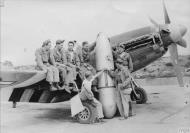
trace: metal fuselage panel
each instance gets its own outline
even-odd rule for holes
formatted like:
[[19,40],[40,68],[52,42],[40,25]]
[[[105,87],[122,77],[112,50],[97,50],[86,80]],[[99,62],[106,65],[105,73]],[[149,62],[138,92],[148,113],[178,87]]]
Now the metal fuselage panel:
[[144,47],[140,49],[130,52],[131,58],[132,58],[133,66],[133,71],[139,70],[140,69],[148,65],[159,58],[162,57],[164,53],[163,52],[154,50],[152,47],[146,46],[148,47]]

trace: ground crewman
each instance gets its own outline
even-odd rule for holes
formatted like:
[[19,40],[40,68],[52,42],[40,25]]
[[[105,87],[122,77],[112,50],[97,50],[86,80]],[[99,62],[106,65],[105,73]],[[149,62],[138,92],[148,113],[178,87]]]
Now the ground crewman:
[[82,53],[81,68],[81,76],[83,80],[85,76],[84,75],[86,71],[91,71],[94,75],[96,72],[96,71],[92,65],[90,65],[90,52],[89,45],[87,41],[86,41],[82,43]]
[[131,57],[129,53],[125,51],[124,52],[124,48],[121,44],[121,46],[119,46],[117,53],[118,55],[116,60],[118,60],[116,62],[123,65],[123,66],[127,67],[130,71],[130,73],[133,69],[133,65]]
[[83,46],[79,45],[79,43],[75,40],[73,41],[76,48],[75,52],[77,53],[78,58],[80,62],[83,62],[82,53],[82,47]]
[[[117,106],[119,110],[121,116],[126,119],[127,118],[131,116],[132,116],[132,108],[130,99],[129,95],[131,91],[131,89],[129,89],[130,85],[129,87],[130,79],[128,78],[128,74],[126,70],[127,69],[124,69],[122,65],[116,64],[116,68],[115,71],[108,71],[108,74],[114,79],[116,88],[116,100]],[[126,90],[128,93],[128,95],[126,95]]]
[[46,40],[45,42],[44,40],[42,47],[36,50],[35,55],[36,57],[37,69],[47,71],[47,73],[46,80],[50,83],[51,87],[50,88],[51,90],[55,90],[60,89],[59,84],[58,86],[59,78],[59,71],[56,67],[55,61],[53,55],[53,53],[51,49],[51,42],[50,40]]
[[66,52],[63,47],[64,40],[57,40],[56,43],[55,48],[53,50],[53,55],[55,60],[56,66],[58,69],[60,74],[60,78],[61,78],[60,82],[62,85],[62,89],[63,89],[68,86],[67,81],[66,83],[67,73],[67,68],[66,64],[67,64],[66,56]]
[[97,73],[97,74],[93,76],[92,72],[90,71],[85,72],[85,79],[82,84],[82,88],[80,93],[79,95],[81,100],[83,101],[89,99],[87,100],[92,100],[92,103],[93,101],[96,105],[97,112],[98,122],[103,122],[103,117],[104,117],[103,113],[102,104],[95,98],[93,93],[92,90],[92,81],[103,73],[104,70],[101,71]]
[[76,79],[77,73],[80,69],[80,62],[76,52],[75,52],[73,48],[74,48],[74,42],[70,41],[69,43],[68,41],[68,51],[67,49],[66,53],[67,67],[68,65],[67,70],[68,70],[67,77],[67,82],[70,83],[74,83],[75,85],[75,81]]

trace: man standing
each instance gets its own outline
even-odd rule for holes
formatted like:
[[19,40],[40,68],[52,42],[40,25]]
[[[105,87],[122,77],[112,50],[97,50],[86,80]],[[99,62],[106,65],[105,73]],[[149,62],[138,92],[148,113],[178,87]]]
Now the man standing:
[[66,56],[66,52],[63,47],[64,40],[57,40],[56,43],[56,45],[54,49],[53,50],[53,55],[55,60],[56,66],[58,69],[60,73],[61,81],[62,85],[63,85],[62,89],[63,89],[68,86],[67,81],[66,83],[67,69],[66,63],[67,64]]
[[[53,54],[51,50],[51,42],[50,40],[46,40],[45,42],[44,40],[42,47],[36,50],[35,54],[36,58],[37,68],[38,69],[42,70],[47,71],[47,75],[46,80],[50,83],[51,87],[50,89],[53,90],[55,90],[59,89],[59,84],[58,86],[59,78],[59,72],[57,68],[56,67],[55,61],[53,57]],[[55,85],[56,87],[56,88],[54,87]]]
[[120,64],[121,64],[129,69],[129,71],[132,71],[133,69],[133,65],[132,60],[130,54],[125,51],[123,50],[125,50],[123,46],[124,45],[120,45],[118,48],[116,54],[117,52],[116,59],[117,61],[116,62]]
[[123,66],[117,63],[116,64],[116,70],[114,71],[108,71],[108,74],[114,79],[116,88],[116,100],[117,106],[119,110],[121,116],[125,119],[129,118],[128,117],[132,116],[132,110],[131,101],[128,99],[130,99],[129,95],[126,95],[125,93],[127,90],[130,95],[131,90],[129,88],[130,79],[128,77],[128,72],[123,67]]
[[[115,80],[116,88],[117,88],[117,92],[116,96],[118,107],[120,111],[120,114],[125,118],[132,116],[132,106],[129,95],[131,91],[132,90],[128,89],[129,87],[130,79],[128,73],[132,71],[133,71],[133,67],[132,60],[130,54],[126,52],[124,46],[122,45],[118,45],[120,46],[117,46],[115,51],[113,52],[114,58],[116,61],[115,65],[116,67],[116,68],[115,72],[109,72],[111,77],[112,76]],[[126,90],[129,94],[126,95],[125,92]]]

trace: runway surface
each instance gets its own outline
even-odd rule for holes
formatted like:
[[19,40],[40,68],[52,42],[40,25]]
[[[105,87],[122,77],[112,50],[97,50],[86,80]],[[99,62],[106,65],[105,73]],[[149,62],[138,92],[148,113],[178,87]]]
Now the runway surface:
[[111,119],[105,119],[105,123],[99,123],[90,125],[88,124],[80,124],[71,118],[70,113],[70,106],[69,102],[61,103],[50,104],[28,103],[19,103],[16,108],[12,108],[12,103],[4,101],[6,91],[1,91],[1,133],[68,133],[131,133],[182,133],[181,131],[189,131],[186,133],[190,133],[190,87],[181,88],[177,86],[144,86],[143,88],[147,91],[148,95],[148,100],[147,104],[143,104],[139,105],[133,103],[133,110],[136,115],[128,119],[124,120],[120,120],[118,116]]

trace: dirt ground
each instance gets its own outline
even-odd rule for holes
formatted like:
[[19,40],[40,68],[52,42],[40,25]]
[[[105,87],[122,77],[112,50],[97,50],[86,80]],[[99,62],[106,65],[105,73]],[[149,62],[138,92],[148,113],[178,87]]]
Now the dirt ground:
[[[147,104],[138,105],[133,102],[133,110],[136,115],[126,120],[120,120],[118,116],[111,119],[105,119],[105,123],[99,123],[90,125],[88,124],[80,124],[71,118],[70,113],[70,106],[69,102],[61,103],[50,104],[28,103],[19,103],[17,108],[13,109],[11,103],[1,100],[1,133],[68,133],[107,133],[125,133],[176,133],[181,133],[181,131],[189,131],[186,133],[190,133],[190,87],[181,88],[177,86],[144,86],[144,88],[148,94],[148,100]],[[5,94],[1,91],[1,96]]]

